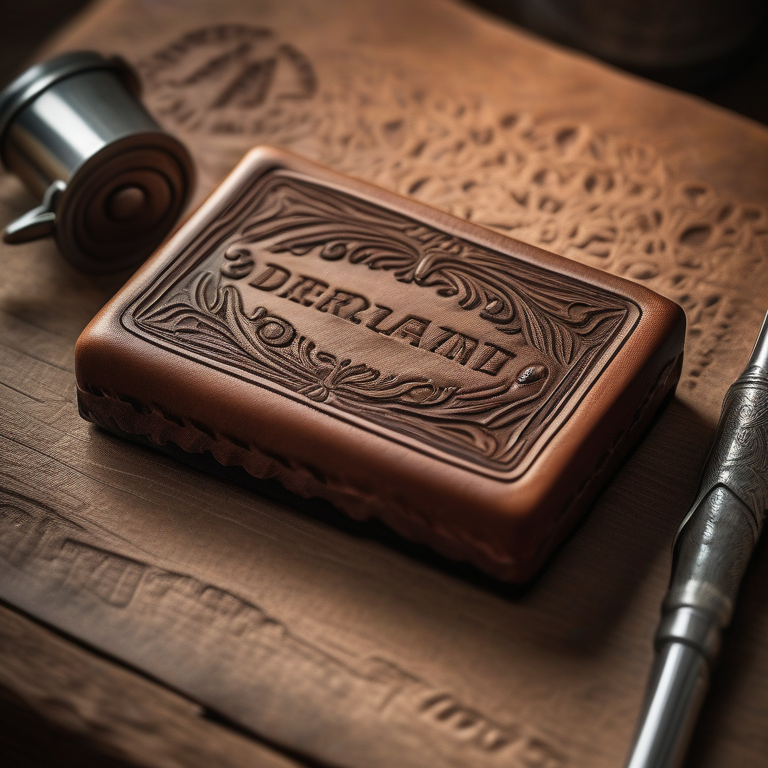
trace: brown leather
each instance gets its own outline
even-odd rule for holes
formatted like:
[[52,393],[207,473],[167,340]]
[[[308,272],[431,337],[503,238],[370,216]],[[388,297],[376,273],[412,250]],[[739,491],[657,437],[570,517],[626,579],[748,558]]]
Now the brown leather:
[[528,580],[577,519],[680,376],[685,320],[679,306],[643,287],[511,239],[281,151],[265,148],[252,151],[186,225],[123,289],[85,330],[76,347],[76,365],[81,413],[93,422],[164,445],[170,441],[191,452],[210,451],[223,465],[240,465],[257,478],[275,478],[300,495],[325,497],[356,519],[380,518],[407,538],[426,543],[451,558],[466,559],[500,579]]

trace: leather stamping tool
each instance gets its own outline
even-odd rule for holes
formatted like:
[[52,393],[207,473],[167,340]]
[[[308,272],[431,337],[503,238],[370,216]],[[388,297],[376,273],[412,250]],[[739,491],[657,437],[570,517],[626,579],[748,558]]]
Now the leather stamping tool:
[[106,58],[95,52],[70,52],[29,68],[0,93],[0,157],[5,168],[18,176],[43,202],[6,227],[4,241],[18,243],[53,235],[61,254],[75,267],[93,273],[115,272],[142,262],[172,229],[188,199],[193,185],[194,169],[189,153],[180,141],[161,129],[139,101],[140,84],[132,68],[120,57]]

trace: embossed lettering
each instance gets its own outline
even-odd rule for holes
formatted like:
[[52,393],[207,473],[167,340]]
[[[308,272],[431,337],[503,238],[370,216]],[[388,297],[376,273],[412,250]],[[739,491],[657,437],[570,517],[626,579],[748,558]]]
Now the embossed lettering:
[[355,324],[359,324],[361,320],[357,315],[371,307],[370,302],[363,295],[348,292],[336,289],[335,291],[315,307],[320,311],[338,316]]
[[480,712],[464,705],[449,693],[441,692],[426,698],[419,707],[420,712],[452,735],[455,739],[470,743],[488,754],[498,753],[513,744],[521,741],[520,728],[514,725],[503,725],[492,720]]
[[384,333],[386,332],[379,330],[380,323],[392,314],[393,310],[382,305],[376,304],[373,316],[366,324],[366,327],[377,332]]
[[418,346],[424,333],[430,324],[430,321],[413,315],[408,315],[391,329],[383,332],[393,338],[402,339],[414,346]]
[[472,367],[473,370],[485,373],[494,376],[498,375],[508,361],[517,356],[512,352],[489,342],[486,342],[479,358]]
[[458,362],[462,365],[466,365],[477,347],[478,341],[471,337],[460,333],[449,328],[441,327],[444,332],[438,340],[430,347],[430,351],[450,359]]
[[376,309],[373,316],[365,326],[378,333],[395,338],[403,339],[413,346],[418,346],[424,333],[432,321],[413,315],[409,315],[387,328],[382,328],[381,323],[392,314],[393,310],[381,305],[375,305]]
[[328,289],[329,284],[321,280],[304,275],[300,275],[295,281],[278,295],[305,306],[312,306],[317,299]]
[[[370,301],[362,295],[332,287],[325,281],[305,274],[294,276],[288,269],[269,263],[263,271],[248,284],[264,291],[279,291],[276,295],[307,307],[312,306],[319,311],[337,316],[359,326],[362,321],[359,315],[372,307]],[[379,334],[406,341],[409,345],[421,348],[462,365],[467,365],[478,350],[479,340],[448,327],[440,327],[436,335],[429,330],[434,326],[430,319],[410,314],[398,319],[392,319],[393,309],[376,303],[365,327]],[[492,376],[498,375],[509,360],[516,354],[486,341],[482,350],[477,356],[472,369]],[[231,248],[224,257],[244,270],[249,261],[254,261],[247,250]]]
[[263,291],[273,291],[283,286],[291,276],[290,271],[274,264],[268,263],[265,270],[248,284]]

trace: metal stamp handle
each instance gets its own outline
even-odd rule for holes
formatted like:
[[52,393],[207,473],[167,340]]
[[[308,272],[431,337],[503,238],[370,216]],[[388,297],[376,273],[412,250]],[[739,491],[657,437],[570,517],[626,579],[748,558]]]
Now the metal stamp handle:
[[665,605],[665,613],[686,606],[708,613],[721,629],[729,623],[737,592],[751,555],[762,529],[768,504],[768,315],[745,370],[729,389],[725,397],[714,443],[706,462],[696,500],[680,527],[676,538],[672,579]]
[[717,485],[725,486],[739,499],[750,512],[755,532],[755,538],[759,537],[768,503],[768,372],[764,378],[749,373],[749,368],[729,389],[724,400],[722,412],[714,445],[703,472],[699,495],[706,495]]

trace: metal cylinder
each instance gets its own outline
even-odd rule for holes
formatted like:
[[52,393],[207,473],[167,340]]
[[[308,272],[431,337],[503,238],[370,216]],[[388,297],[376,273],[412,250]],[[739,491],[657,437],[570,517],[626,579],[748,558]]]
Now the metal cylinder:
[[27,70],[0,94],[0,158],[7,169],[20,177],[33,193],[43,197],[43,204],[7,227],[5,235],[6,242],[20,242],[52,233],[63,255],[75,266],[89,272],[113,272],[140,262],[149,255],[175,224],[192,190],[194,171],[189,152],[176,138],[161,129],[138,100],[138,80],[126,62],[88,51],[65,54]]

